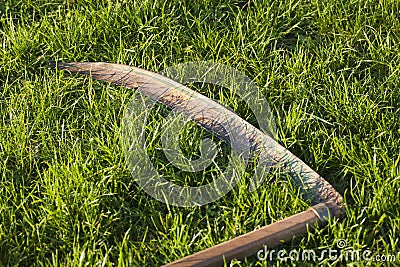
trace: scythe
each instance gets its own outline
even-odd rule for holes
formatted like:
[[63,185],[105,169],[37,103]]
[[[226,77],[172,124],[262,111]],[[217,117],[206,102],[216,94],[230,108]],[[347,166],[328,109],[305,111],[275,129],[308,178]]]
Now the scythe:
[[[186,257],[164,266],[218,266],[229,260],[253,255],[266,244],[270,248],[292,239],[294,235],[305,234],[312,225],[323,225],[331,218],[340,218],[344,211],[343,197],[328,182],[301,160],[273,139],[228,109],[183,85],[161,75],[138,68],[125,65],[99,62],[77,62],[75,63],[50,63],[55,67],[74,73],[84,74],[96,79],[136,90],[161,103],[182,113],[186,117],[195,121],[207,130],[214,133],[222,139],[229,142],[225,131],[222,127],[218,127],[217,121],[221,121],[226,114],[230,115],[230,124],[234,125],[251,143],[251,150],[258,156],[259,162],[267,165],[272,161],[281,164],[292,176],[311,200],[313,206],[307,210],[261,228]],[[205,108],[204,103],[218,108],[209,110],[207,118],[201,115]]]

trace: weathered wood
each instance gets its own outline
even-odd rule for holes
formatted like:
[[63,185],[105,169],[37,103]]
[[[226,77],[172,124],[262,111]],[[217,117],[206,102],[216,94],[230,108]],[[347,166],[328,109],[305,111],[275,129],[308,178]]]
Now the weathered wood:
[[326,223],[328,217],[336,217],[340,216],[340,212],[335,204],[331,203],[321,203],[310,208],[306,211],[299,213],[256,230],[232,239],[199,252],[188,256],[171,263],[164,265],[164,267],[202,267],[219,266],[223,265],[224,261],[228,262],[233,259],[241,259],[248,256],[253,256],[266,245],[269,249],[281,244],[285,241],[291,241],[293,236],[305,234],[308,229],[317,225],[321,226]]

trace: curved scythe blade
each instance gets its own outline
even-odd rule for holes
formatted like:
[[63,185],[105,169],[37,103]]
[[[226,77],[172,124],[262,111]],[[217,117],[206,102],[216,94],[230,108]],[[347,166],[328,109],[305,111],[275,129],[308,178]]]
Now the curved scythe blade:
[[[227,113],[232,120],[229,122],[239,129],[240,135],[245,135],[251,143],[251,149],[259,158],[259,164],[263,164],[267,166],[271,165],[271,159],[276,163],[282,164],[292,175],[306,193],[311,199],[313,204],[324,202],[332,202],[341,208],[343,199],[341,195],[324,179],[301,160],[270,137],[231,111],[212,100],[194,91],[187,87],[161,75],[138,68],[125,65],[99,62],[75,62],[73,63],[51,63],[54,67],[74,73],[84,74],[90,76],[95,79],[137,90],[155,100],[182,113],[187,117],[195,121],[209,131],[213,132],[222,139],[229,142],[226,132],[222,127],[218,127],[218,123]],[[208,112],[208,116],[203,116],[204,112]],[[215,121],[211,118],[219,118]]]

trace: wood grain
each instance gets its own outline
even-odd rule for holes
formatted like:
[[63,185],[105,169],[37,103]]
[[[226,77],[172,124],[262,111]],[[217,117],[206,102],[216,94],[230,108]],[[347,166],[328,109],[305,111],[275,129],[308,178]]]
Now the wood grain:
[[164,267],[191,267],[219,266],[223,265],[224,261],[228,262],[233,259],[241,259],[248,256],[256,256],[257,252],[267,246],[269,249],[281,244],[285,241],[293,240],[293,236],[301,235],[307,233],[308,229],[312,229],[315,225],[323,226],[330,217],[340,217],[340,212],[334,203],[322,203],[312,207],[306,211],[294,215],[256,230],[232,239],[212,247],[188,256],[171,263],[164,265]]

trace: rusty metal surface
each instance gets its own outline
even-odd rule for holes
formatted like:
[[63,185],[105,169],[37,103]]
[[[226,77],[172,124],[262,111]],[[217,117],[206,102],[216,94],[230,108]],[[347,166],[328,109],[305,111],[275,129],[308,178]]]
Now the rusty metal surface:
[[125,65],[99,62],[76,62],[74,63],[53,63],[54,67],[73,73],[84,74],[90,76],[94,79],[112,83],[136,90],[157,101],[183,114],[184,116],[193,120],[206,129],[214,133],[220,138],[229,142],[229,138],[225,130],[227,125],[235,127],[235,131],[238,135],[237,140],[245,139],[250,141],[251,150],[258,158],[259,164],[263,165],[267,168],[272,165],[279,164],[291,173],[292,176],[302,188],[307,197],[311,199],[313,204],[330,201],[341,208],[343,199],[339,192],[317,173],[301,160],[273,139],[231,111],[214,101],[194,91],[187,87],[161,75],[138,68]]

